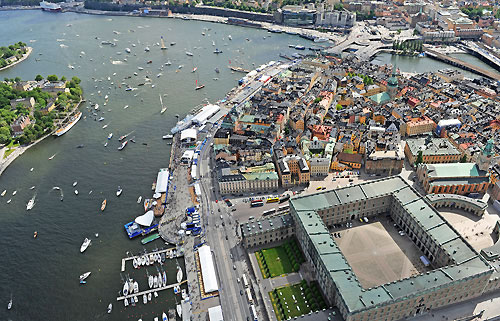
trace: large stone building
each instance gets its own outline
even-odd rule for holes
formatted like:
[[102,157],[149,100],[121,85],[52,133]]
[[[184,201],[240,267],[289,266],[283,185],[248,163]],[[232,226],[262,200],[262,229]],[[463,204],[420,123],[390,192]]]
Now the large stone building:
[[447,138],[433,138],[430,134],[427,138],[423,138],[407,139],[405,147],[405,154],[410,164],[414,164],[418,157],[418,153],[422,151],[422,162],[427,164],[444,163],[455,163],[460,161],[462,154]]
[[268,244],[281,241],[294,235],[294,229],[295,227],[292,218],[290,214],[281,215],[265,218],[255,221],[250,221],[240,225],[240,228],[244,247],[249,248]]
[[392,151],[383,150],[385,151],[374,151],[366,157],[365,164],[365,169],[366,173],[371,174],[384,174],[393,175],[401,173],[403,167],[404,159],[403,153],[398,150]]
[[296,185],[307,185],[310,181],[310,170],[308,165],[306,161],[303,157],[295,155],[288,155],[283,158],[278,160],[278,175],[279,175],[282,187],[287,188]]
[[231,194],[254,193],[259,192],[274,191],[278,189],[279,181],[277,173],[273,171],[271,172],[267,172],[243,173],[238,170],[227,168],[222,168],[219,172],[218,182],[220,193],[223,195]]
[[489,185],[489,172],[479,169],[478,165],[474,163],[454,163],[452,164],[419,164],[417,168],[417,175],[418,179],[426,193],[449,193],[463,195],[471,193],[485,193]]
[[406,130],[405,134],[408,136],[420,135],[426,133],[432,132],[436,124],[433,120],[426,116],[422,116],[417,118],[413,118],[406,122]]
[[[498,288],[499,280],[491,266],[467,242],[434,208],[426,198],[421,196],[401,177],[395,176],[340,189],[294,198],[290,202],[290,211],[295,224],[295,235],[329,304],[337,307],[346,321],[369,321],[397,320],[422,314],[441,307],[478,297],[486,291]],[[429,260],[433,270],[410,277],[370,288],[363,288],[348,262],[327,227],[362,217],[373,217],[378,215],[389,215]]]

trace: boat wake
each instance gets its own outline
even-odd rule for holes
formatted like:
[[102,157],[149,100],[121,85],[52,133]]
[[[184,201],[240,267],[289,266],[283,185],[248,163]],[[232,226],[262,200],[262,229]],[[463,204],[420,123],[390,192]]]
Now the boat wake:
[[64,196],[62,188],[61,188],[58,186],[54,186],[49,193],[54,190],[59,190],[60,192],[60,200],[63,201]]

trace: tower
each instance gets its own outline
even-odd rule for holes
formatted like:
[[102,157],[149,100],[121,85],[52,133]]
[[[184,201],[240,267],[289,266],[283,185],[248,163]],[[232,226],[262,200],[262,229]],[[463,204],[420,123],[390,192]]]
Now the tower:
[[479,155],[476,162],[480,170],[487,171],[491,163],[492,158],[494,153],[493,147],[494,143],[494,139],[489,139]]
[[393,66],[392,75],[388,80],[387,83],[387,92],[391,98],[392,99],[395,97],[398,91],[398,81],[395,66]]

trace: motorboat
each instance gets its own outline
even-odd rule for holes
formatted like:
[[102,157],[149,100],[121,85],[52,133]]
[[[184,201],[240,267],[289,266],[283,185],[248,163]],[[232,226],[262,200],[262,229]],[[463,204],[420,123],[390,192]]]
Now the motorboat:
[[177,42],[172,42],[171,41],[170,46],[174,46],[176,43]]
[[163,271],[163,286],[165,287],[167,284],[167,275],[166,271]]
[[118,188],[116,192],[116,196],[118,197],[122,194],[123,190],[119,185]]
[[220,72],[219,68],[215,68],[215,72],[217,73],[221,73]]
[[152,295],[150,291],[148,294],[148,301],[151,301],[152,297]]
[[104,147],[107,147],[108,145],[108,141],[106,141],[104,145]]
[[164,311],[162,314],[162,321],[168,321],[168,318],[166,313]]
[[123,150],[128,143],[128,140],[124,140],[126,141],[122,142],[121,146],[117,148],[119,149],[117,150]]
[[47,159],[51,160],[57,155],[55,154],[50,157]]
[[99,236],[99,234],[97,233],[95,233],[95,237],[98,238]]
[[134,258],[133,261],[133,266],[136,270],[138,267],[138,263],[136,258]]
[[124,305],[126,308],[129,304],[128,301],[129,300],[125,298],[124,301]]
[[181,304],[177,304],[176,307],[177,313],[180,318],[182,317],[182,308]]
[[219,54],[223,52],[223,51],[218,49],[217,47],[216,50],[215,49],[214,54]]
[[137,202],[139,204],[140,204],[142,200],[142,196],[139,196]]
[[11,298],[8,304],[7,309],[10,310],[11,309],[13,304],[12,296],[11,294]]
[[147,302],[147,295],[145,294],[143,294],[143,303],[146,304]]
[[158,287],[163,287],[163,278],[161,273],[159,271],[158,278]]
[[232,40],[232,36],[230,35],[228,35],[228,39],[231,40]]
[[134,284],[134,293],[138,293],[139,291],[139,286],[137,281],[135,281]]
[[131,51],[130,48],[125,48],[125,52],[128,53],[132,52]]
[[146,259],[145,256],[142,256],[141,260],[141,264],[143,267],[146,263]]
[[173,137],[173,135],[169,134],[165,135],[163,135],[162,138],[165,139],[172,139]]
[[98,121],[102,121],[106,118],[102,117],[101,117],[98,119]]
[[5,203],[9,204],[12,200],[10,199]]
[[129,293],[129,284],[128,279],[124,284],[122,292],[124,296],[127,296]]
[[195,90],[199,90],[205,87],[205,85],[198,85],[200,86],[196,86],[195,89]]
[[1,197],[5,196],[7,191],[8,190],[4,190],[0,195],[1,195]]
[[177,265],[177,281],[179,284],[182,280],[183,276],[183,272],[179,265]]
[[78,190],[75,189],[74,191],[75,195],[78,195],[79,194]]
[[187,293],[186,289],[182,289],[181,292],[181,296],[183,300],[187,298]]
[[91,240],[87,238],[86,237],[82,244],[80,250],[81,254],[82,253],[87,249],[91,242]]
[[154,276],[154,277],[153,281],[154,279],[153,286],[155,288],[159,287],[158,286],[158,277],[156,276]]
[[107,138],[109,140],[113,137],[113,133],[110,133]]
[[28,211],[32,209],[34,207],[35,203],[35,199],[33,198],[29,200],[27,204],[26,208]]
[[192,71],[193,73],[196,72],[197,68],[198,67],[194,67]]
[[108,306],[107,312],[109,315],[112,311],[112,304],[111,302]]
[[150,48],[149,47],[145,47],[144,51],[145,50],[147,52],[151,51],[150,50]]
[[105,201],[104,199],[101,205],[101,211],[105,211],[103,210],[105,209],[107,202],[106,198]]
[[79,279],[82,281],[86,279],[91,274],[90,270],[89,272],[85,272],[84,274],[80,275]]
[[154,280],[152,275],[149,275],[148,278],[148,284],[150,288],[152,288],[154,284]]
[[153,294],[156,299],[158,297],[158,293],[155,291],[154,290]]
[[174,294],[179,294],[180,292],[180,287],[181,286],[177,285],[175,287],[174,285],[173,291],[174,289]]
[[159,321],[158,317],[156,317],[155,316],[154,321]]
[[31,190],[35,189],[35,186],[31,186],[33,187],[30,187],[30,191]]
[[186,55],[191,56],[193,56],[193,53],[186,51]]
[[76,181],[72,183],[74,184],[72,186],[74,187],[79,183]]

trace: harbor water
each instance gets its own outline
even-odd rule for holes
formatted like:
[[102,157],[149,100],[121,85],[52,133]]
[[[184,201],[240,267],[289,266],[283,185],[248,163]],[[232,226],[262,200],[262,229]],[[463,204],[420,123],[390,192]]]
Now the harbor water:
[[[139,320],[150,320],[175,307],[176,301],[172,290],[161,291],[155,303],[143,305],[141,297],[137,307],[126,307],[115,299],[123,285],[121,279],[128,274],[139,282],[140,291],[147,289],[146,269],[134,270],[129,262],[125,273],[120,274],[121,260],[129,252],[133,254],[166,246],[159,239],[144,246],[139,239],[129,240],[122,226],[144,212],[143,207],[136,202],[139,196],[149,197],[159,168],[168,167],[170,147],[162,138],[175,124],[177,114],[182,118],[196,106],[205,101],[216,102],[235,86],[243,74],[230,72],[228,65],[252,69],[271,60],[278,60],[280,52],[290,55],[296,51],[289,48],[289,44],[313,46],[311,42],[295,36],[220,24],[172,19],[159,19],[82,15],[71,13],[56,14],[30,10],[0,12],[0,46],[22,41],[35,48],[32,55],[21,64],[0,73],[1,79],[20,77],[24,80],[34,79],[36,75],[79,76],[86,101],[80,108],[84,116],[68,133],[58,138],[50,137],[27,151],[12,163],[0,177],[0,192],[6,189],[8,194],[0,198],[0,304],[6,304],[0,311],[0,320]],[[118,151],[118,136],[133,132],[128,138],[135,137],[136,144],[130,142],[124,150]],[[166,263],[169,284],[175,281],[176,261]],[[79,250],[85,237],[92,238],[92,243],[82,255]],[[88,271],[92,272],[85,285],[79,285],[78,276]],[[26,212],[26,205],[36,192],[36,203],[32,210]],[[90,102],[100,104],[98,116],[92,116]],[[168,50],[162,50],[156,45],[163,35]],[[159,94],[168,110],[160,115]],[[12,292],[13,308],[8,312],[6,308]],[[59,186],[64,194],[64,201],[60,201],[59,192],[53,186]],[[100,211],[101,202],[107,198],[107,206],[104,212]],[[115,195],[118,185],[124,189],[120,198]],[[123,82],[138,90],[126,92]],[[113,313],[106,314],[108,303],[113,303]],[[196,80],[206,88],[195,91]],[[114,135],[106,148],[107,136],[111,131]],[[147,267],[148,274],[156,273],[156,267]],[[117,46],[101,45],[102,41],[114,42]],[[170,60],[172,65],[157,69]],[[212,53],[218,47],[223,54]],[[186,51],[193,52],[193,57],[185,55]],[[110,97],[105,107],[105,95]],[[147,76],[156,87],[150,86]],[[177,72],[179,64],[185,66]],[[39,236],[33,239],[34,230]],[[147,45],[151,52],[144,52]],[[104,121],[95,121],[102,116]]]

